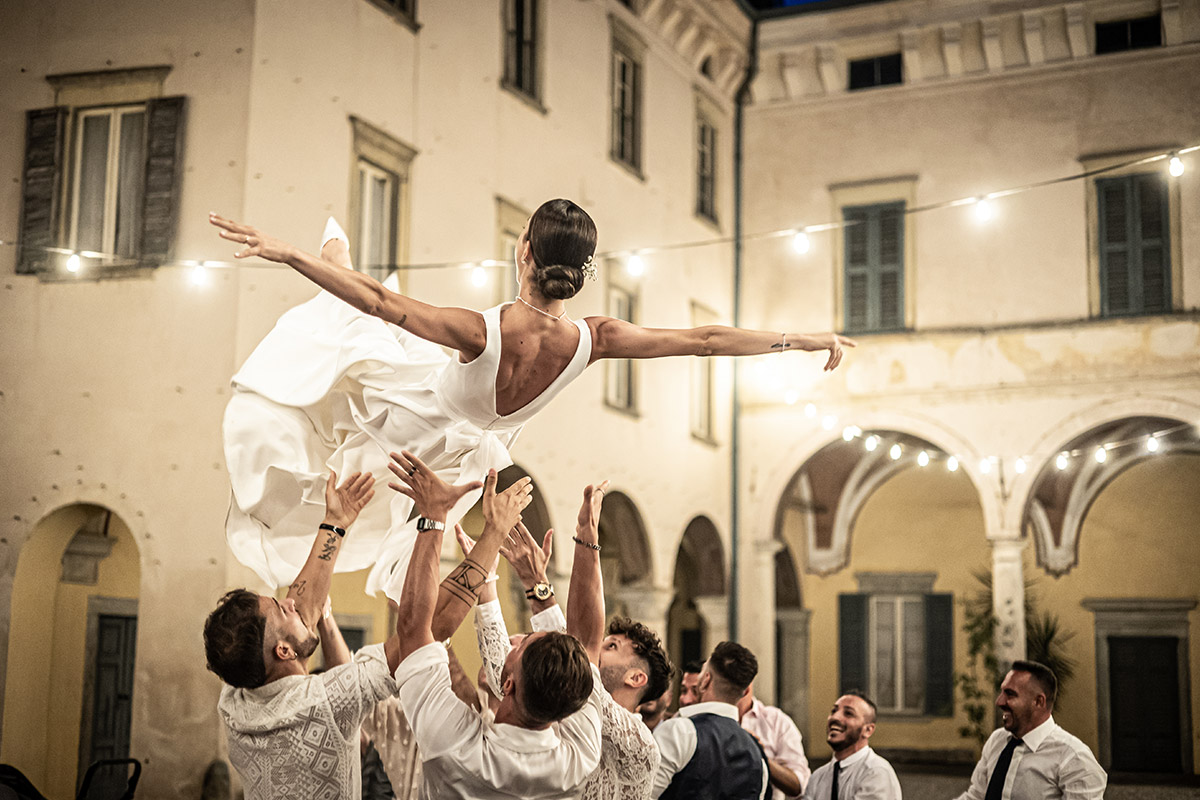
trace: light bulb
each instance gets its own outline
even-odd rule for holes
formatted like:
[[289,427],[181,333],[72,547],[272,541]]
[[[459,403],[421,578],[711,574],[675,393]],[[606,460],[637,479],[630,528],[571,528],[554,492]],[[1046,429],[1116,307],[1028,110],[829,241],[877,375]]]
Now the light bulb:
[[1185,170],[1185,166],[1182,160],[1177,155],[1173,155],[1170,159],[1169,164],[1169,174],[1174,177],[1179,177],[1183,175]]
[[927,451],[922,450],[918,455],[917,462],[920,467],[926,467],[929,463],[930,459],[929,455]]
[[1017,458],[1014,464],[1015,471],[1019,474],[1023,474],[1026,470],[1026,461],[1022,458]]
[[990,200],[985,197],[980,197],[974,205],[976,219],[980,222],[989,222],[994,216],[994,208]]
[[951,472],[956,472],[959,466],[959,460],[954,456],[950,456],[947,461],[947,469]]
[[897,460],[901,457],[902,449],[900,444],[896,443],[897,444],[893,444],[889,451],[889,455],[892,460]]
[[207,284],[208,277],[206,268],[202,264],[198,264],[191,270],[190,277],[190,282],[195,286],[202,286]]
[[785,394],[784,398],[787,405],[794,405],[798,400],[799,393],[795,390],[788,390]]
[[979,466],[979,470],[981,474],[989,474],[991,470],[991,461],[989,458],[981,459]]
[[861,429],[856,426],[848,426],[843,429],[842,436],[847,443],[862,433]]
[[867,437],[864,443],[866,450],[871,451],[875,451],[879,443],[879,437],[874,435]]
[[1097,463],[1104,463],[1107,458],[1107,451],[1105,447],[1098,447],[1094,453],[1094,457]]
[[67,258],[66,267],[67,271],[71,273],[78,273],[81,267],[81,259],[78,253],[73,253]]
[[1156,436],[1151,435],[1147,438],[1146,445],[1146,450],[1152,453],[1157,452],[1159,448],[1159,443]]
[[471,279],[472,284],[477,287],[483,287],[487,282],[487,271],[482,267],[476,267],[472,270]]
[[1055,464],[1057,469],[1061,471],[1067,468],[1069,461],[1066,453],[1061,453],[1056,457]]
[[837,419],[836,416],[830,415],[824,416],[821,423],[824,430],[832,430],[836,424]]
[[816,416],[817,410],[814,404],[808,402],[804,409],[805,417],[812,418]]
[[632,254],[626,262],[626,270],[631,276],[638,277],[644,274],[645,268],[643,259],[638,254]]
[[808,235],[802,230],[795,232],[792,238],[792,246],[796,253],[803,254],[809,252],[811,245]]

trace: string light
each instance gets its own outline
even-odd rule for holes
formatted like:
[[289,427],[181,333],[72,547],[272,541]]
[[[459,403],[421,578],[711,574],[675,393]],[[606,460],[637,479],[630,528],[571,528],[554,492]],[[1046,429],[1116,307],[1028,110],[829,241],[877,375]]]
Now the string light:
[[81,268],[81,256],[77,253],[71,253],[67,260],[66,265],[67,271],[73,274],[78,273]]
[[1055,460],[1055,466],[1061,471],[1066,469],[1068,465],[1068,456],[1065,452],[1058,454]]
[[794,405],[798,400],[799,396],[799,392],[793,389],[794,390],[788,390],[785,395],[785,401],[789,406]]
[[981,474],[989,474],[991,470],[991,462],[990,458],[982,458],[979,465],[979,470]]
[[861,435],[862,431],[859,427],[851,425],[853,426],[848,426],[843,429],[842,436],[844,441],[848,442],[860,435]]
[[1017,473],[1021,474],[1025,473],[1026,469],[1026,461],[1022,458],[1017,458],[1014,464],[1014,468]]
[[920,467],[926,467],[930,462],[930,457],[927,451],[923,450],[918,454],[917,462]]
[[814,418],[817,414],[817,410],[815,405],[811,403],[807,403],[804,409],[804,413],[806,417],[810,418]]
[[877,448],[880,441],[878,436],[872,435],[865,440],[864,445],[867,451],[873,451]]
[[810,239],[806,232],[802,230],[797,230],[792,238],[792,246],[796,253],[802,255],[809,252],[811,245]]
[[950,456],[947,460],[947,469],[951,472],[957,472],[959,465],[959,459],[955,456]]
[[1094,458],[1097,463],[1104,463],[1107,459],[1107,449],[1102,446],[1096,449],[1094,453]]
[[628,274],[634,277],[639,277],[643,275],[645,270],[645,266],[644,261],[641,256],[637,254],[632,254],[628,259],[626,263],[626,270]]
[[889,451],[889,455],[892,460],[897,460],[902,456],[902,452],[901,444],[897,443],[893,444]]
[[203,263],[198,263],[192,270],[190,274],[190,282],[195,286],[202,286],[206,285],[208,281],[208,277],[206,269]]
[[487,282],[487,274],[485,268],[478,266],[472,270],[471,279],[471,283],[476,287],[483,287]]
[[1157,437],[1152,435],[1147,438],[1145,447],[1148,452],[1154,453],[1158,451],[1159,447],[1159,443]]
[[1169,174],[1174,177],[1179,177],[1183,175],[1185,171],[1185,165],[1178,155],[1173,153],[1170,158],[1169,163]]
[[827,415],[821,420],[822,427],[826,430],[832,430],[836,424],[837,420],[836,416],[831,415]]
[[994,209],[991,201],[986,197],[979,197],[974,205],[974,211],[976,219],[981,223],[991,221],[994,216]]

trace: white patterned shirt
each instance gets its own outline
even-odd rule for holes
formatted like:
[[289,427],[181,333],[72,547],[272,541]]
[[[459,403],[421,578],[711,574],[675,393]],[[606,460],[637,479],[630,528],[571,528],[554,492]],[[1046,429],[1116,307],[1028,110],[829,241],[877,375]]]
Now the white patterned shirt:
[[[583,787],[582,800],[647,800],[650,796],[651,780],[659,765],[659,749],[652,734],[639,716],[620,706],[602,686],[598,671],[593,665],[593,676],[600,699],[602,743],[599,766],[588,778]],[[509,640],[498,600],[477,605],[475,618],[477,635],[489,682],[494,687],[501,687],[500,673],[510,648]],[[564,630],[566,626],[560,607],[556,604],[530,618],[534,631]]]
[[280,800],[303,797],[318,800],[361,796],[361,764],[359,748],[359,726],[377,702],[395,693],[397,687],[391,676],[382,644],[362,648],[351,661],[318,675],[298,675],[281,678],[251,690],[224,685],[218,707],[228,735],[230,761],[241,776],[246,800]]
[[[1057,725],[1052,716],[1021,738],[1022,744],[1015,747],[1007,773],[1002,794],[1003,800],[1103,800],[1108,777],[1089,748],[1080,740]],[[1001,728],[993,732],[982,750],[981,758],[973,773],[970,787],[957,800],[983,800],[991,775],[1002,752],[1012,737],[1005,729]]]

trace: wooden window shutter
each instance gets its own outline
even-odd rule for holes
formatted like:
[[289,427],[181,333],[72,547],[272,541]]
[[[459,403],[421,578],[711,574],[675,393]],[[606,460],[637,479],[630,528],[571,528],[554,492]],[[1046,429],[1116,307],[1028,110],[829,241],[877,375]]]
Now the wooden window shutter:
[[844,212],[845,230],[845,329],[852,331],[869,330],[870,284],[870,266],[869,245],[870,219],[866,209],[848,209]]
[[1165,312],[1171,308],[1169,241],[1168,184],[1159,173],[1144,173],[1096,181],[1100,266],[1101,314],[1105,316]]
[[924,714],[936,716],[952,716],[954,707],[954,681],[953,666],[954,638],[952,594],[926,594],[924,598],[925,632],[925,667],[926,677]]
[[1166,180],[1158,172],[1135,176],[1133,180],[1136,200],[1140,265],[1141,300],[1140,310],[1145,313],[1166,312],[1170,307],[1168,208],[1168,189]]
[[139,254],[143,262],[157,264],[170,260],[179,207],[180,186],[182,175],[183,137],[186,99],[183,95],[148,100],[146,114],[147,123],[144,203]]
[[894,330],[902,328],[904,323],[903,306],[903,245],[904,225],[903,204],[883,206],[878,211],[878,272],[879,278],[877,327],[882,330]]
[[868,606],[869,594],[839,594],[839,693],[852,689],[858,689],[865,692],[870,692],[870,680],[868,660],[868,629],[869,619]]
[[41,248],[60,246],[58,239],[61,218],[62,179],[66,126],[69,110],[60,106],[27,111],[25,154],[22,176],[22,203],[19,230],[20,249],[17,272],[27,274],[49,269],[52,254]]
[[1129,226],[1131,201],[1128,178],[1097,180],[1100,271],[1103,316],[1126,314],[1131,311]]

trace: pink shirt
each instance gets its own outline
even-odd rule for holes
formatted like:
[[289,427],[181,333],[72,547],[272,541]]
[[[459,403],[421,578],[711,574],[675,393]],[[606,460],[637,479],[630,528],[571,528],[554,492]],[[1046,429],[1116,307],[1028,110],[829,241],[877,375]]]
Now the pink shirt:
[[[742,728],[758,737],[768,758],[793,771],[801,783],[801,795],[808,782],[811,772],[803,747],[801,734],[792,719],[779,708],[766,705],[756,698],[741,720]],[[773,789],[773,800],[785,800],[788,796],[778,789]]]

